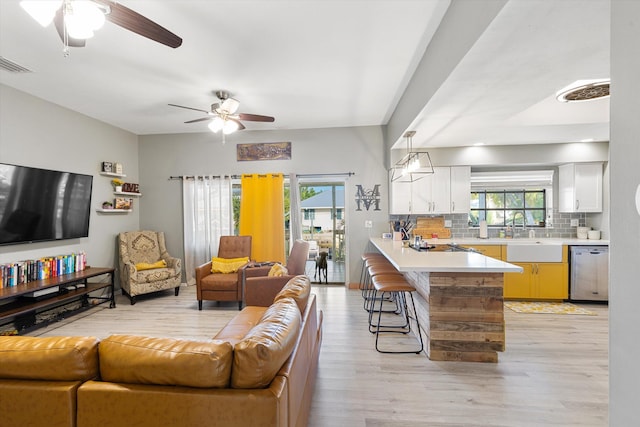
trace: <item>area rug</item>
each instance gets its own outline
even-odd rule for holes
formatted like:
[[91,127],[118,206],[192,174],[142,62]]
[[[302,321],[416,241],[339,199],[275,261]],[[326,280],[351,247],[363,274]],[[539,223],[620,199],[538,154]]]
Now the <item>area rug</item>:
[[547,314],[558,314],[581,315],[597,315],[596,313],[570,303],[548,302],[531,302],[509,301],[505,301],[504,306],[515,312],[522,313]]

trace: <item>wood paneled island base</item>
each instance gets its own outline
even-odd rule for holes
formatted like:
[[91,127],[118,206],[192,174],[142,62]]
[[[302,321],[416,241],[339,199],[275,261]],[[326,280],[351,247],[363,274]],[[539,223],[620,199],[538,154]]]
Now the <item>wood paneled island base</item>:
[[419,272],[411,271],[403,274],[415,286],[417,293],[415,301],[417,314],[422,328],[427,337],[425,350],[430,360],[445,361],[498,362],[498,353],[505,350],[505,332],[503,298],[503,273]]

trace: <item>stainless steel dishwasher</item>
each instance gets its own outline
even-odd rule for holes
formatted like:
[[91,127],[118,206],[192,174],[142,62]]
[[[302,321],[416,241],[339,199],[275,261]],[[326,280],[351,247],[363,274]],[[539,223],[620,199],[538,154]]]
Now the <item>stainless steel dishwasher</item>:
[[604,246],[571,246],[570,262],[570,299],[580,301],[608,301],[609,273],[609,262],[608,247]]

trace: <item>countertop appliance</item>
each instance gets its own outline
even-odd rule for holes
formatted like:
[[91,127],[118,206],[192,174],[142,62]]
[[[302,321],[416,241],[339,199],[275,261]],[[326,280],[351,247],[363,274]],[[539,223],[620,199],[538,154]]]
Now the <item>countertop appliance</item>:
[[608,247],[604,246],[571,246],[570,259],[570,299],[576,301],[608,301],[609,279],[609,260]]

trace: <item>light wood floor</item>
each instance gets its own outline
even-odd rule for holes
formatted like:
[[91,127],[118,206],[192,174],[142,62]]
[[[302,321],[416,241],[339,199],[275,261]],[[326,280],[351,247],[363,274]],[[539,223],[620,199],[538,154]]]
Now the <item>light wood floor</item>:
[[[314,286],[320,307],[324,312],[324,334],[317,381],[309,426],[404,426],[606,426],[608,415],[608,308],[601,305],[587,305],[597,316],[534,314],[519,314],[506,309],[507,347],[497,364],[429,361],[424,354],[387,355],[374,351],[374,337],[366,330],[367,319],[359,292],[340,286]],[[178,298],[170,291],[154,297],[141,297],[134,307],[123,297],[118,295],[118,307],[112,310],[102,306],[36,331],[30,335],[92,335],[102,338],[114,333],[123,333],[199,339],[208,339],[238,312],[233,303],[222,308],[211,302],[205,302],[203,311],[198,311],[194,287],[183,287]],[[389,338],[385,343],[404,345],[405,338]]]

